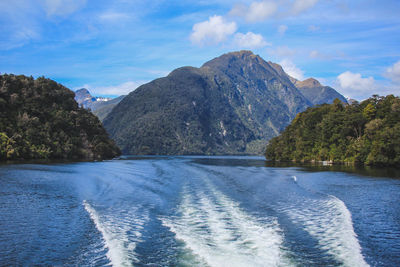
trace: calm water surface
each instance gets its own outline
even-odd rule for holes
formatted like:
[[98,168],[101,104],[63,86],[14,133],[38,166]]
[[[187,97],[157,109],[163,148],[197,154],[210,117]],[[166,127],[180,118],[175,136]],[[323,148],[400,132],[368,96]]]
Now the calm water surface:
[[0,165],[0,265],[124,266],[383,266],[400,266],[400,180],[396,170],[371,170],[365,169],[321,167],[267,166],[261,158],[247,157],[139,157],[102,162]]

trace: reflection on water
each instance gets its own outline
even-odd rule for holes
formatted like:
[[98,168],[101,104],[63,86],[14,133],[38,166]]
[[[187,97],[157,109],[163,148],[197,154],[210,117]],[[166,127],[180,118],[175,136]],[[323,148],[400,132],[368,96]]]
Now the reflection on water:
[[400,178],[400,169],[395,167],[381,167],[367,166],[347,164],[339,164],[325,165],[322,163],[305,163],[283,162],[279,162],[267,161],[263,158],[259,157],[249,157],[249,159],[237,158],[224,157],[216,158],[211,157],[207,158],[197,158],[193,160],[200,164],[220,166],[244,166],[251,167],[249,166],[258,167],[273,167],[280,168],[297,167],[301,170],[308,172],[322,172],[326,171],[333,172],[341,172],[352,173],[361,175],[366,176],[381,177]]

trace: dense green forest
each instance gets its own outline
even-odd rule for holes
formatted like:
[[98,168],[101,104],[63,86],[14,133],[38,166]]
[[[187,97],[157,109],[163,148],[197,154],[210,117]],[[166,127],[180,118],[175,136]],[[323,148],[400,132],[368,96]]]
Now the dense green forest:
[[271,139],[266,149],[266,159],[278,161],[322,161],[329,160],[335,162],[347,162],[371,165],[400,165],[400,98],[392,95],[384,97],[376,95],[360,103],[354,103],[350,105],[345,105],[337,99],[333,104],[326,104],[310,108],[303,112],[298,114],[289,126],[277,137]]
[[119,149],[108,136],[97,117],[77,104],[74,99],[74,93],[65,87],[49,79],[42,77],[35,80],[31,77],[11,75],[0,75],[0,160],[27,159],[96,159],[111,158],[120,154]]

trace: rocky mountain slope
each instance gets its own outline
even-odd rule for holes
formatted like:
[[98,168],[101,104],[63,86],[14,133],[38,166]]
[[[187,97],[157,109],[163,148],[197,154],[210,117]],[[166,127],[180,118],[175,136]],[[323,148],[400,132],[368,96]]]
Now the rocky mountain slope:
[[85,88],[81,88],[81,89],[75,91],[75,101],[81,106],[85,108],[89,108],[90,107],[92,103],[96,101],[96,97],[92,96],[89,91]]
[[331,104],[337,98],[343,102],[343,103],[347,103],[346,98],[331,87],[321,85],[320,82],[313,78],[310,78],[303,81],[299,81],[293,78],[290,79],[293,83],[307,99],[311,101],[313,105],[317,105],[326,103]]
[[102,121],[111,111],[126,95],[122,95],[118,97],[114,98],[96,97],[91,95],[91,93],[85,87],[75,91],[75,101],[81,106],[88,109]]
[[155,80],[138,88],[123,99],[103,121],[105,127],[125,154],[263,154],[266,141],[277,135],[289,124],[296,114],[313,105],[293,84],[288,76],[279,65],[265,61],[259,56],[249,51],[241,51],[225,54],[206,63],[201,68],[185,67],[174,70],[166,77]]
[[102,122],[104,119],[112,110],[125,96],[126,95],[121,95],[121,96],[111,99],[107,101],[98,101],[94,102],[90,105],[90,109],[94,115],[95,114]]
[[122,95],[118,97],[111,99],[113,98],[96,97],[92,96],[90,92],[85,88],[81,88],[83,89],[76,90],[75,93],[75,99],[79,105],[87,109],[91,109],[89,110],[98,117],[101,121],[110,113],[114,106],[118,104],[125,96],[126,95]]
[[78,106],[74,99],[74,93],[65,87],[51,80],[42,77],[35,80],[31,77],[10,75],[0,75],[0,160],[15,159],[37,159],[41,158],[50,159],[99,159],[112,158],[119,155],[120,151],[113,141],[109,139],[107,134],[98,118],[85,109]]

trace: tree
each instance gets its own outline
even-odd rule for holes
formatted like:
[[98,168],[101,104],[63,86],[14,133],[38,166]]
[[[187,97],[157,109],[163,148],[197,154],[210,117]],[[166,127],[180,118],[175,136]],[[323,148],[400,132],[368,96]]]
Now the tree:
[[372,103],[368,103],[366,107],[363,109],[363,113],[364,117],[368,120],[372,120],[375,116],[376,112],[376,108]]
[[390,95],[386,97],[375,96],[360,103],[354,103],[345,107],[336,100],[333,104],[310,108],[297,115],[290,125],[277,137],[271,139],[266,149],[266,158],[273,160],[292,160],[297,161],[328,160],[374,165],[400,165],[400,98]]

